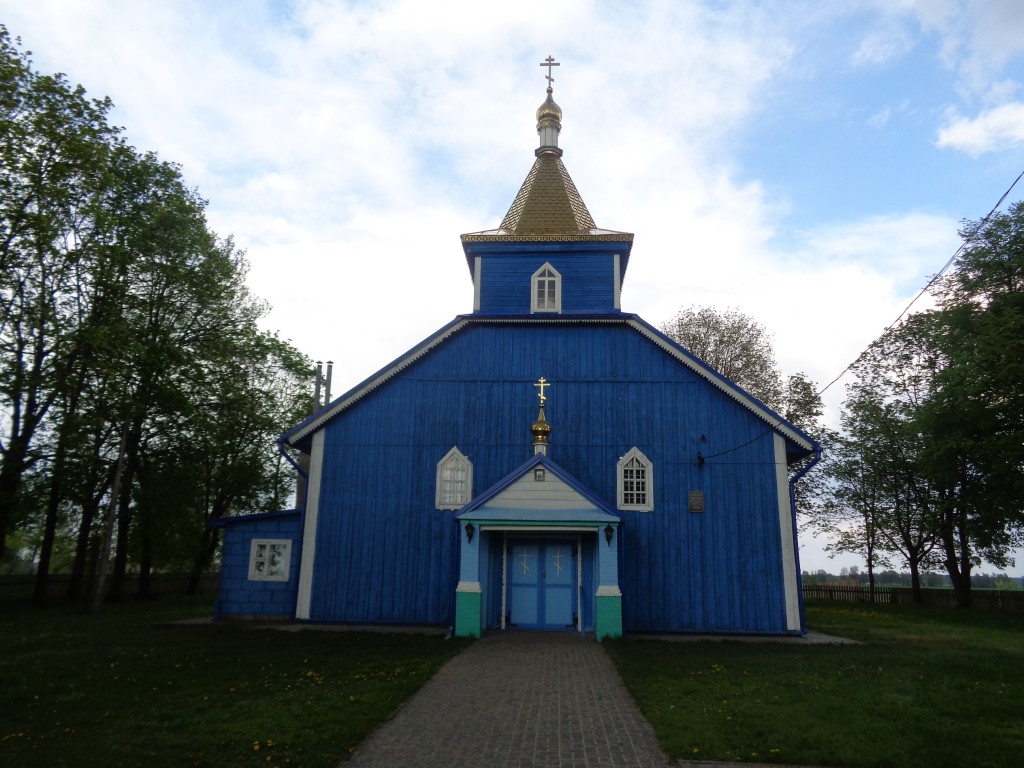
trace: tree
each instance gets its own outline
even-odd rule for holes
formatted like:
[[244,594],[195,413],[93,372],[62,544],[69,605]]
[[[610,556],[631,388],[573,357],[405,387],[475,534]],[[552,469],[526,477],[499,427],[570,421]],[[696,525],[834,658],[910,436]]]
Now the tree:
[[692,307],[682,310],[673,318],[660,326],[661,331],[711,367],[777,411],[781,411],[783,404],[783,383],[776,362],[770,336],[763,325],[735,309],[717,310],[711,307],[697,308]]
[[899,331],[883,337],[862,359],[857,368],[859,381],[849,386],[842,416],[842,432],[825,462],[823,474],[828,497],[815,518],[816,527],[835,536],[831,549],[861,554],[867,564],[869,585],[874,589],[876,566],[890,566],[890,556],[897,555],[909,569],[915,602],[922,602],[920,575],[924,567],[936,565],[933,552],[938,540],[936,498],[920,470],[921,441],[912,423],[914,408],[908,401],[915,394],[907,388],[906,368],[897,368],[901,375],[894,378],[888,377],[886,363]]
[[831,537],[833,542],[826,547],[826,551],[847,552],[862,556],[867,566],[869,588],[874,599],[875,568],[890,565],[880,550],[877,521],[879,514],[881,493],[869,470],[861,465],[855,443],[842,436],[834,441],[825,465],[826,488],[828,496],[813,507],[812,526]]
[[100,508],[116,509],[116,545],[111,595],[120,597],[130,565],[139,570],[141,594],[147,593],[149,572],[169,564],[203,568],[214,558],[217,541],[206,523],[225,514],[273,509],[284,495],[273,439],[298,418],[310,362],[288,344],[256,326],[268,307],[246,290],[246,255],[208,229],[204,200],[186,184],[177,166],[127,146],[106,120],[110,101],[88,101],[82,88],[70,88],[61,75],[40,76],[0,26],[0,267],[0,413],[5,423],[0,439],[0,535],[19,526],[18,544],[31,546],[37,559],[36,600],[45,600],[50,563],[72,561],[71,597],[81,597],[90,571],[106,569],[96,544]]
[[937,373],[934,393],[923,406],[917,422],[927,441],[926,470],[933,483],[942,489],[942,541],[944,563],[962,607],[970,606],[970,570],[983,559],[1001,568],[1010,564],[1009,551],[1022,543],[1024,524],[1024,383],[1024,203],[1019,202],[984,222],[966,222],[960,233],[966,244],[954,271],[939,283],[939,310],[930,314],[944,359]]
[[911,568],[943,564],[962,608],[971,606],[971,572],[983,559],[1001,568],[1011,564],[1011,548],[1021,545],[1024,528],[1024,335],[1024,204],[1017,203],[1005,214],[996,214],[983,223],[967,222],[960,233],[966,239],[962,255],[952,272],[937,283],[938,310],[912,315],[875,342],[855,368],[858,377],[845,407],[843,448],[830,468],[835,500],[870,518],[887,550],[899,553]]
[[310,368],[309,360],[272,334],[252,330],[235,340],[236,346],[224,360],[226,366],[216,372],[212,401],[197,408],[189,437],[196,463],[207,470],[199,476],[196,510],[201,527],[198,544],[191,547],[189,593],[196,591],[202,574],[214,557],[219,529],[210,527],[210,521],[243,511],[269,511],[280,509],[292,489],[290,475],[288,489],[282,486],[280,458],[273,438],[282,431],[282,425],[298,422],[308,411],[309,395],[307,385]]
[[[735,309],[720,311],[710,307],[700,308],[690,307],[679,312],[673,319],[662,324],[659,329],[677,343],[770,407],[791,423],[808,433],[817,435],[822,443],[830,441],[832,434],[820,421],[824,411],[822,400],[813,382],[801,372],[784,377],[778,369],[770,337],[763,325]],[[800,511],[814,505],[821,494],[819,476],[813,475],[796,486],[796,504]],[[802,465],[790,470],[800,473]]]
[[0,554],[5,548],[6,535],[19,516],[19,494],[24,476],[40,458],[33,445],[59,392],[60,385],[80,351],[69,340],[78,313],[75,297],[89,263],[89,212],[103,185],[103,167],[110,148],[118,142],[117,131],[106,123],[109,101],[87,99],[82,88],[72,88],[61,75],[44,76],[32,71],[29,55],[18,50],[4,27],[0,26],[0,265],[0,410],[7,421],[0,437]]
[[692,307],[682,310],[671,320],[661,324],[659,329],[677,343],[783,416],[788,421],[808,432],[822,432],[823,404],[813,382],[802,372],[783,377],[778,367],[770,335],[763,325],[735,309],[720,310],[710,307],[699,308]]

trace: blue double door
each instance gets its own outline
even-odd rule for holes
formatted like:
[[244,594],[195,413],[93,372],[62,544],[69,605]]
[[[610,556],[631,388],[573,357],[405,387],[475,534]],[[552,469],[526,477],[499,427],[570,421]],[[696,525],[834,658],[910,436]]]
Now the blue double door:
[[511,627],[552,630],[571,630],[577,627],[578,605],[578,547],[575,539],[509,539],[507,557],[508,620]]

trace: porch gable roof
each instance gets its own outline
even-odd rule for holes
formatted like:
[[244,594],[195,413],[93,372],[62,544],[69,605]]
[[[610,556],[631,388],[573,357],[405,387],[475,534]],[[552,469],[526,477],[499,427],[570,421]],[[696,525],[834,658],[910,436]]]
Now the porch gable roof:
[[[620,517],[592,492],[546,456],[538,453],[500,481],[468,503],[456,516],[457,520],[500,522],[515,524],[551,523],[602,525],[617,525],[621,523]],[[538,481],[534,473],[538,468],[544,471],[544,481]]]

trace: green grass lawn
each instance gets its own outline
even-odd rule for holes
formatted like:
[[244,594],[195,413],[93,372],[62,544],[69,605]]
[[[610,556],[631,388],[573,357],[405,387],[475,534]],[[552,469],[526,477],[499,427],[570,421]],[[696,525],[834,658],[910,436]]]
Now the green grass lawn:
[[607,645],[610,654],[669,755],[677,759],[737,761],[828,766],[891,766],[900,768],[956,766],[1009,768],[1024,764],[1024,617],[988,612],[940,611],[907,607],[809,603],[806,611],[811,629],[862,641],[858,646],[800,646],[766,643],[714,642],[618,641]]
[[368,733],[385,720],[447,660],[465,645],[464,641],[413,635],[313,631],[291,632],[229,624],[198,626],[167,625],[171,620],[211,614],[212,600],[172,599],[109,606],[97,617],[66,606],[38,610],[23,606],[0,605],[0,766],[144,767],[295,765],[309,767],[338,765]]
[[[155,767],[167,766],[335,766],[466,642],[411,635],[257,629],[244,625],[187,626],[168,624],[177,619],[211,614],[210,599],[172,599],[108,606],[98,617],[64,606],[38,610],[25,606],[0,606],[0,766]],[[858,646],[799,646],[767,643],[623,641],[605,644],[668,753],[674,758],[835,766],[956,767],[1017,766],[1024,761],[1024,618],[1002,614],[818,603],[807,605],[808,623],[813,629],[862,641]]]

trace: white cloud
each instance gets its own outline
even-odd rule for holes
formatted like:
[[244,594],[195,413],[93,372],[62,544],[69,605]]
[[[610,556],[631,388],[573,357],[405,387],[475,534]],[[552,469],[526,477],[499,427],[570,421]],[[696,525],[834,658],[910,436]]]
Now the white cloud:
[[[560,58],[554,93],[566,112],[562,137],[566,164],[600,226],[637,232],[637,243],[624,291],[623,305],[657,323],[689,303],[739,307],[775,331],[781,362],[821,380],[835,373],[888,321],[923,252],[900,256],[911,244],[893,239],[899,223],[851,222],[827,228],[806,221],[800,227],[813,232],[797,254],[780,252],[773,243],[786,202],[769,199],[758,180],[742,180],[734,164],[734,140],[770,102],[806,36],[832,21],[823,11],[784,13],[753,2],[723,8],[695,3],[645,3],[624,11],[583,1],[494,10],[475,2],[447,3],[446,12],[405,0],[374,5],[308,2],[287,5],[183,2],[153,10],[116,2],[72,6],[42,2],[41,11],[13,13],[25,33],[55,44],[46,54],[96,93],[112,93],[132,142],[184,164],[186,177],[210,199],[211,224],[250,252],[252,289],[276,307],[267,321],[311,355],[345,360],[339,383],[367,375],[454,315],[469,309],[472,294],[457,234],[497,225],[533,159],[535,109],[544,96],[539,61],[550,52]],[[880,60],[913,44],[900,32],[867,40],[860,48],[863,60]],[[105,39],[104,46],[80,45],[82,39]]]
[[1002,105],[983,112],[975,118],[965,118],[954,113],[948,114],[946,125],[940,129],[936,142],[938,147],[956,149],[975,156],[988,152],[1004,150],[1024,142],[1024,102],[1016,102]]
[[883,128],[890,120],[893,111],[891,107],[885,107],[885,108],[874,114],[868,119],[867,124],[875,128]]
[[[802,89],[835,69],[836,51],[862,65],[884,65],[938,35],[953,66],[985,74],[983,92],[993,107],[974,120],[950,112],[939,146],[974,147],[1019,141],[1020,106],[1005,103],[1019,86],[1003,67],[1021,51],[1017,3],[866,0],[852,5],[797,1],[603,3],[591,0],[494,5],[471,0],[374,2],[181,0],[171,3],[140,3],[123,0],[0,0],[0,17],[36,51],[37,69],[66,71],[94,95],[111,95],[131,143],[182,164],[186,178],[208,200],[211,225],[249,251],[251,289],[275,307],[265,321],[310,356],[335,360],[335,390],[341,393],[472,305],[472,290],[458,234],[497,226],[530,166],[536,141],[534,111],[545,95],[540,62],[549,53],[559,58],[554,95],[566,113],[561,138],[567,166],[599,226],[635,232],[636,242],[623,291],[623,307],[657,324],[688,304],[738,307],[772,331],[780,364],[786,372],[803,371],[822,384],[838,374],[899,312],[957,246],[956,221],[974,212],[973,201],[943,198],[930,188],[884,204],[885,214],[867,218],[852,210],[830,211],[828,221],[807,213],[806,201],[780,199],[776,192],[801,170],[788,166],[762,179],[743,166],[744,146],[770,155],[759,130],[766,119],[820,132],[837,128]],[[860,169],[836,156],[816,170],[840,184]],[[895,113],[856,104],[880,128]],[[833,415],[842,394],[841,384],[828,393]],[[907,83],[906,93],[917,109],[918,83]],[[859,94],[834,94],[846,108]]]
[[902,57],[914,47],[913,37],[902,29],[896,28],[873,33],[864,38],[850,60],[856,66],[876,66],[885,64],[894,59]]
[[1024,5],[1017,0],[912,0],[887,10],[880,8],[883,13],[902,14],[911,12],[924,32],[939,36],[939,56],[946,66],[958,73],[960,87],[966,98],[978,97],[987,98],[993,82],[1008,63],[1024,54],[1024,37],[1020,34],[1024,25]]
[[969,37],[967,56],[961,68],[969,83],[979,92],[986,91],[992,79],[1012,60],[1024,54],[1024,5],[1017,0],[970,0],[966,5],[963,21],[966,25]]

